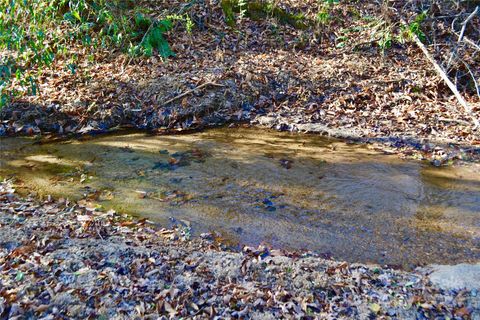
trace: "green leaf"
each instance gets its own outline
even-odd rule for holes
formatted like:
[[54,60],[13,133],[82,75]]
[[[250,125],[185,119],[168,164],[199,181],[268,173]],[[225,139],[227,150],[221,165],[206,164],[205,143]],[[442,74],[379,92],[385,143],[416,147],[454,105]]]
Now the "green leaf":
[[144,53],[144,55],[148,57],[152,56],[153,52],[153,47],[150,43],[150,42],[146,41],[148,42],[146,42],[142,45]]
[[17,273],[15,279],[17,281],[22,281],[24,278],[24,273],[20,271],[17,271]]
[[169,20],[160,20],[158,23],[157,27],[160,31],[162,33],[169,31],[173,26],[172,22]]
[[82,20],[82,19],[78,11],[72,11],[72,13],[73,17],[77,19],[77,20],[81,22]]
[[147,30],[151,24],[152,23],[150,19],[146,17],[142,14],[141,13],[137,13],[135,16],[135,23],[136,27],[141,28],[139,29]]
[[174,56],[174,54],[171,49],[166,39],[164,38],[162,29],[159,25],[158,27],[152,29],[148,37],[148,42],[152,48],[156,49],[162,57],[166,58],[167,57]]

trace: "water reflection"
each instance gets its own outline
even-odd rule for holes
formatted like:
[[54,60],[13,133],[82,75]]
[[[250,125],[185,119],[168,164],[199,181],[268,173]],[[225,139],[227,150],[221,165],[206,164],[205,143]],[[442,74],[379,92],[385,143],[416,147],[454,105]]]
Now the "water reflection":
[[[211,230],[219,231],[232,241],[250,244],[265,242],[282,247],[313,250],[351,261],[386,263],[411,267],[418,264],[478,261],[480,256],[480,174],[477,166],[453,168],[433,168],[420,162],[403,161],[394,156],[383,155],[364,146],[352,145],[321,137],[245,129],[217,129],[195,134],[172,136],[150,136],[138,133],[109,136],[60,144],[37,145],[24,138],[2,139],[1,176],[15,175],[23,181],[26,190],[35,190],[40,193],[79,198],[86,195],[96,203],[165,223],[172,217],[190,221],[196,233]],[[140,197],[138,191],[147,196]]]

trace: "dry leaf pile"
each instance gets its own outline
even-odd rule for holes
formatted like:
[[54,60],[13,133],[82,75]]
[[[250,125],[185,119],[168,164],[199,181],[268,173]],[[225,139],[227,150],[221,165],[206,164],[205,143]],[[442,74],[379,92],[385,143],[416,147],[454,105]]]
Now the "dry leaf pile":
[[[167,35],[176,57],[163,61],[157,57],[132,59],[120,52],[96,51],[81,47],[76,48],[81,63],[76,74],[69,72],[65,61],[58,60],[41,78],[40,95],[33,97],[25,97],[0,112],[0,134],[35,134],[49,132],[58,134],[103,132],[120,127],[132,127],[151,130],[164,129],[184,130],[201,128],[239,121],[261,124],[282,130],[317,132],[386,144],[393,149],[406,148],[424,151],[427,141],[442,149],[451,152],[449,145],[456,145],[478,157],[480,134],[420,51],[413,43],[397,44],[382,53],[375,41],[378,27],[372,23],[375,19],[394,20],[399,18],[385,13],[376,1],[340,1],[330,14],[333,18],[328,24],[313,26],[304,30],[280,23],[274,17],[260,20],[242,19],[234,28],[226,25],[219,1],[203,1],[187,7],[196,27],[191,35],[180,24]],[[424,23],[433,38],[432,53],[439,60],[448,56],[455,42],[450,27],[452,7],[446,4],[439,9],[446,18]],[[306,22],[312,23],[321,8],[318,0],[300,1],[283,1],[281,7],[289,11],[303,13]],[[186,11],[184,1],[141,3],[160,15],[178,8]],[[457,51],[474,71],[479,69],[478,54],[463,45]],[[410,21],[415,17],[408,7],[409,2],[395,1],[394,9]],[[472,91],[463,93],[478,119],[480,115],[479,98]],[[476,35],[472,26],[468,30],[470,38]],[[480,18],[469,23],[478,27]],[[452,157],[440,157],[442,163]],[[96,60],[86,59],[93,54]]]

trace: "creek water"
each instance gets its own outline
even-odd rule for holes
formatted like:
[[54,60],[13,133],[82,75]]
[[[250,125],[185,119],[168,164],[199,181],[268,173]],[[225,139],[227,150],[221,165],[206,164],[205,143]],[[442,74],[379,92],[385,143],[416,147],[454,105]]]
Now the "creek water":
[[87,201],[102,210],[113,209],[167,225],[173,220],[189,222],[194,236],[209,230],[219,232],[229,243],[255,245],[262,243],[286,249],[304,249],[351,262],[389,264],[408,269],[430,263],[480,262],[480,165],[436,168],[422,161],[408,161],[358,145],[318,136],[275,132],[256,129],[232,129],[222,128],[193,134],[154,136],[143,133],[124,133],[50,143],[40,143],[30,138],[1,138],[0,178],[16,178],[16,187],[21,191]]

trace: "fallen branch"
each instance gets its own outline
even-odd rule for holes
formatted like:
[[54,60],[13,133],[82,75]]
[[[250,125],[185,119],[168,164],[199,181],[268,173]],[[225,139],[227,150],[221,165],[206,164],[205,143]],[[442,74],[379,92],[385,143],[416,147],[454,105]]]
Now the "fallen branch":
[[479,51],[480,51],[480,46],[476,44],[473,40],[470,39],[465,36],[464,35],[463,39],[465,42],[475,49]]
[[[454,95],[458,101],[471,118],[473,123],[475,127],[473,128],[478,128],[480,125],[479,120],[475,116],[473,110],[466,101],[460,93],[455,85],[448,77],[446,73],[443,69],[435,60],[428,51],[424,44],[421,41],[415,33],[412,36],[415,43],[422,51],[427,59],[434,67],[437,73],[443,80],[447,85]],[[404,26],[408,27],[408,25],[404,19],[401,17],[399,18]]]
[[203,84],[198,86],[195,88],[187,91],[173,98],[168,100],[162,104],[162,107],[167,105],[172,102],[184,97],[200,89],[209,85],[214,86],[220,87],[224,87],[224,85],[219,84],[212,82],[207,82]]
[[443,118],[438,118],[438,121],[443,122],[452,123],[456,123],[464,125],[468,125],[470,124],[466,121],[461,120],[457,119]]

